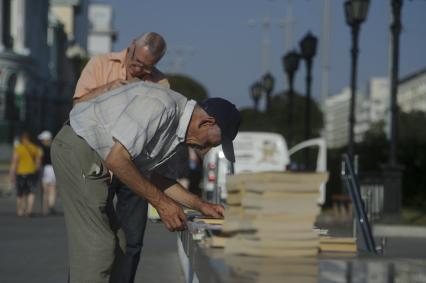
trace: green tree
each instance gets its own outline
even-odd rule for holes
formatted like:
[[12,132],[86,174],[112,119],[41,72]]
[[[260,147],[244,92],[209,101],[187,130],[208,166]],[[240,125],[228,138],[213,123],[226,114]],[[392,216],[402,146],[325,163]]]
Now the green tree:
[[[243,121],[241,128],[242,131],[264,131],[280,133],[285,137],[288,136],[288,93],[281,93],[272,97],[270,111],[264,112],[262,111],[256,112],[251,108],[245,108],[241,110]],[[296,93],[294,97],[293,124],[293,143],[295,144],[304,140],[305,114],[306,97]],[[319,136],[320,131],[323,126],[323,116],[317,104],[314,100],[311,100],[311,137],[314,138]]]
[[[423,207],[426,200],[426,132],[422,129],[426,122],[426,112],[415,111],[408,113],[400,113],[398,121],[398,136],[397,159],[399,164],[403,166],[403,177],[402,184],[403,204],[407,206]],[[361,173],[375,171],[380,171],[382,165],[388,163],[389,144],[384,129],[385,124],[382,120],[373,124],[365,134],[363,143],[356,144],[355,151],[359,157],[359,168]],[[346,152],[346,148],[339,148],[341,149],[330,150],[328,155],[329,159],[328,167],[331,169],[331,175],[327,187],[335,192],[339,192],[338,188],[340,175],[339,166],[341,155]]]
[[207,91],[203,85],[191,78],[187,76],[179,74],[166,74],[170,84],[170,88],[175,91],[180,93],[190,99],[194,99],[199,103],[209,97]]

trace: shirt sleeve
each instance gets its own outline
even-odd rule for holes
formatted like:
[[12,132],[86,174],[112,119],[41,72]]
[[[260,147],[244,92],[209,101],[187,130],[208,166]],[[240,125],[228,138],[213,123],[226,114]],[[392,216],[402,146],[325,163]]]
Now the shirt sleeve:
[[169,159],[166,162],[155,168],[155,172],[160,175],[167,178],[175,180],[181,178],[187,178],[189,173],[188,163],[189,165],[188,156],[189,155],[187,146],[183,144],[179,144],[176,149],[176,153]]
[[171,122],[175,114],[175,108],[167,108],[160,102],[154,99],[145,99],[142,97],[135,97],[133,102],[129,103],[127,107],[116,121],[112,128],[111,133],[114,139],[120,142],[127,150],[133,159],[137,157],[141,153],[144,148],[154,136]]
[[82,71],[82,72],[76,86],[75,92],[73,98],[78,98],[83,96],[94,89],[98,87],[99,87],[98,76],[97,72],[101,69],[101,65],[100,58],[98,57],[92,57],[88,62]]
[[162,176],[164,175],[159,174],[155,171],[151,173],[150,180],[150,181],[162,191],[164,192],[166,190],[177,183],[178,182],[174,179],[168,177]]

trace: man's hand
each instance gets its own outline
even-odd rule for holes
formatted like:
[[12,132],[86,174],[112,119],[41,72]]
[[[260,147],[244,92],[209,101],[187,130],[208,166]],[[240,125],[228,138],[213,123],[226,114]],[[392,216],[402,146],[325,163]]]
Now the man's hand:
[[199,211],[205,215],[217,218],[222,218],[224,214],[224,208],[222,205],[212,204],[205,201],[183,188],[180,184],[176,183],[170,187],[165,190],[165,194],[174,200],[181,204],[185,206]]
[[156,208],[164,224],[169,231],[183,231],[186,227],[186,217],[181,207],[175,203],[175,201],[165,195],[163,195],[159,204]]
[[222,218],[224,215],[224,208],[222,205],[216,204],[212,204],[207,202],[203,202],[199,209],[201,213],[205,214],[204,215],[213,217],[218,218]]

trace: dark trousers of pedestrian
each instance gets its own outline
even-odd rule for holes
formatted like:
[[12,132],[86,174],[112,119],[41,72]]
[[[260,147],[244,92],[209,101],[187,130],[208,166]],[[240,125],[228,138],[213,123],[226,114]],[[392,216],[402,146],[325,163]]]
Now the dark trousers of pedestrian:
[[125,255],[118,269],[120,279],[119,282],[124,283],[133,283],[134,281],[140,259],[147,219],[148,203],[145,199],[138,196],[125,185],[116,178],[114,178],[110,188],[117,193],[116,213],[118,220],[125,235],[126,243]]

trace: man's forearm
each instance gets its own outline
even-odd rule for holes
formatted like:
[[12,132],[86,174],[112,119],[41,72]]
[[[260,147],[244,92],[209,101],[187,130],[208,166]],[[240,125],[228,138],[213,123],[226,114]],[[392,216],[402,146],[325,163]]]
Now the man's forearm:
[[189,208],[197,210],[200,210],[202,205],[204,202],[202,199],[195,195],[191,193],[180,185],[179,183],[176,183],[164,191],[165,194],[179,203]]
[[138,195],[144,198],[156,208],[164,224],[169,231],[183,230],[185,226],[186,217],[181,208],[170,198],[163,193],[146,178],[139,171],[133,163],[129,154],[125,148],[117,141],[112,148],[106,159],[106,165],[117,177]]
[[126,153],[120,152],[124,149],[114,146],[111,151],[106,160],[107,166],[117,177],[137,194],[142,197],[143,197],[155,207],[159,205],[164,194],[151,183],[147,178],[142,175],[133,163],[131,159],[122,155]]
[[224,208],[222,205],[209,203],[203,200],[197,196],[184,189],[180,184],[176,184],[165,190],[165,194],[176,201],[190,208],[200,211],[204,215],[213,217],[218,218],[223,217],[224,213]]

